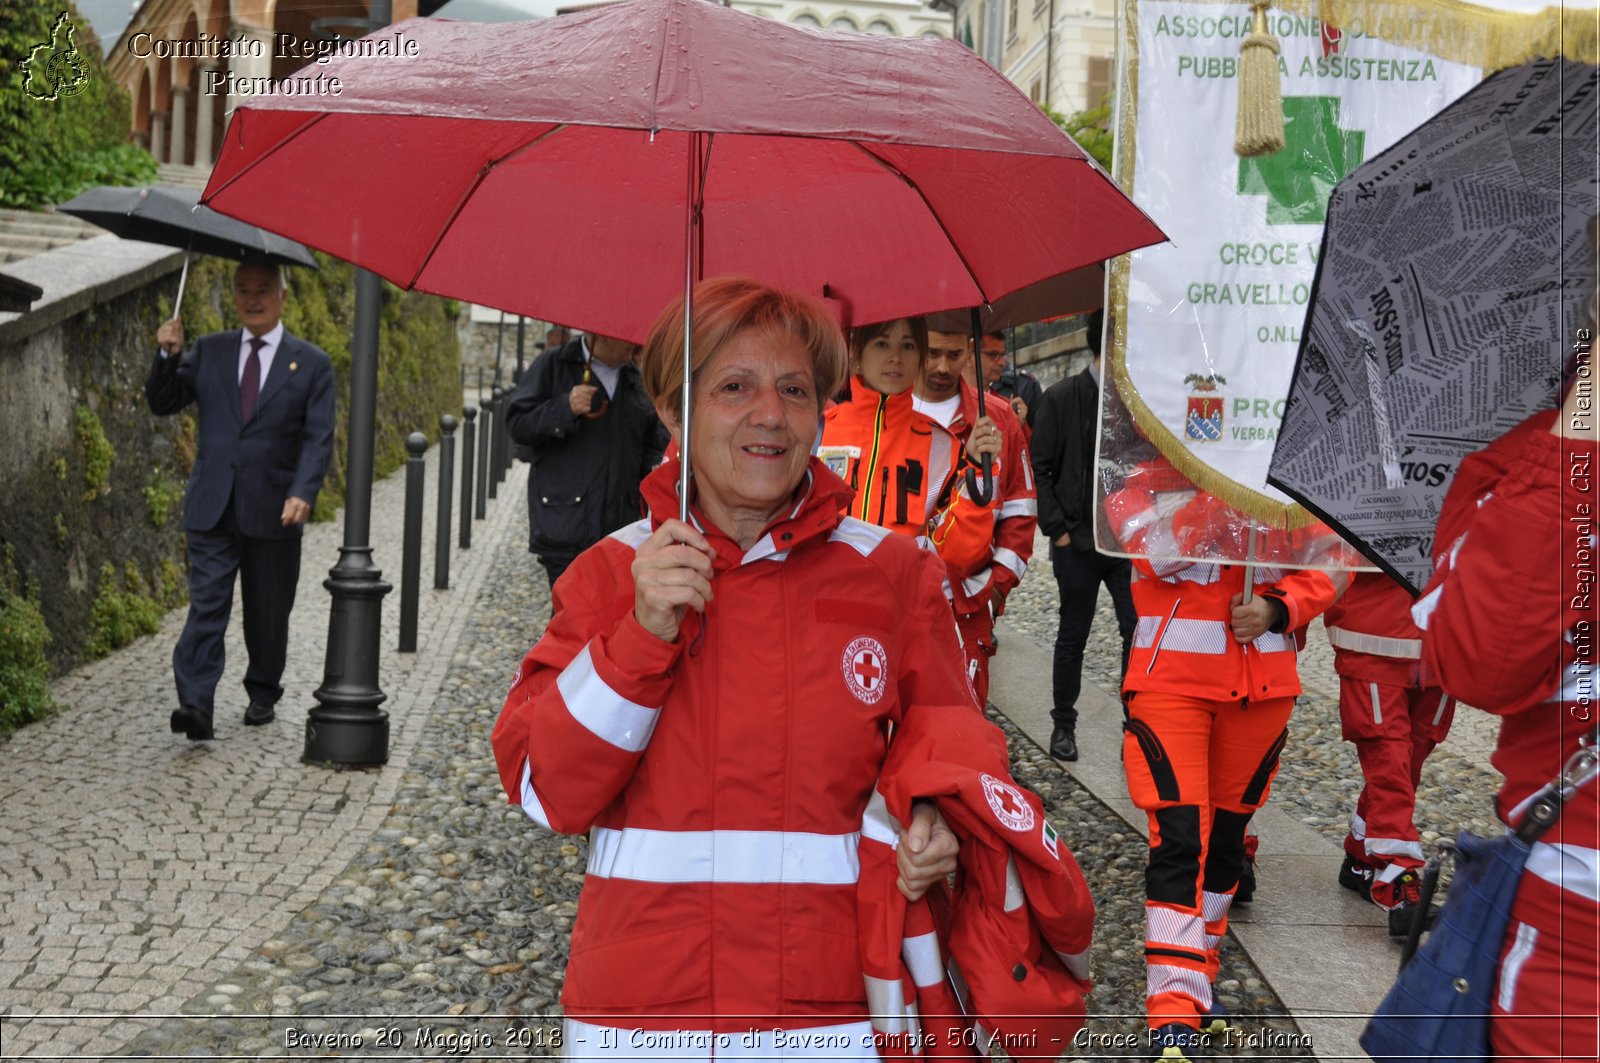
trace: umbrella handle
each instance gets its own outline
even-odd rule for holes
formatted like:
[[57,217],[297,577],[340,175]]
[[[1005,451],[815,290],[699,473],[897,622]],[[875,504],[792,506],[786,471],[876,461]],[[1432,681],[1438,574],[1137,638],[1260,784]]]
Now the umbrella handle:
[[[985,393],[986,389],[983,377],[981,346],[981,318],[979,308],[973,307],[970,311],[973,351],[973,363],[977,397],[977,415],[980,419],[986,416]],[[969,496],[980,505],[987,505],[993,497],[992,455],[985,454],[980,457],[981,478],[969,467],[966,471],[966,486]]]
[[190,259],[189,252],[185,250],[178,289],[172,317],[181,319],[181,307],[186,285],[187,276],[189,269]]
[[974,501],[981,505],[988,505],[993,496],[993,484],[992,455],[985,453],[980,457],[981,479],[979,473],[968,467],[965,472],[967,493]]

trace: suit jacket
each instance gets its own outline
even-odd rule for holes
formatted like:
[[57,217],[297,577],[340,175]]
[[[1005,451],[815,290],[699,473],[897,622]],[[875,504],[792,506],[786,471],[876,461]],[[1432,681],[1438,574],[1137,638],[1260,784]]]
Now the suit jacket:
[[249,423],[240,421],[238,374],[242,329],[201,336],[182,358],[157,356],[146,383],[146,401],[155,415],[176,414],[193,402],[199,407],[198,450],[186,491],[184,526],[191,531],[206,531],[218,525],[231,498],[240,531],[246,536],[268,540],[301,536],[303,526],[281,524],[284,501],[292,495],[314,505],[330,460],[334,428],[334,382],[330,357],[325,352],[285,331]]
[[1037,487],[1038,528],[1053,542],[1066,532],[1071,534],[1071,547],[1082,552],[1094,549],[1094,484],[1093,467],[1098,420],[1099,386],[1088,368],[1054,384],[1044,393],[1033,434],[1032,461]]

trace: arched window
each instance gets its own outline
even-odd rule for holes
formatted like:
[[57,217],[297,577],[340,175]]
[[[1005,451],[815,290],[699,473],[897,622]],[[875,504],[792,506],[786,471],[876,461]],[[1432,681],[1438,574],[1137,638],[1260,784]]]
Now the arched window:
[[889,35],[895,35],[895,29],[889,22],[883,19],[875,19],[867,24],[866,30],[870,33]]
[[828,28],[833,30],[858,31],[859,28],[853,19],[847,16],[841,15],[833,18],[828,24]]
[[920,36],[925,38],[938,39],[943,39],[944,35],[936,29],[926,29]]
[[817,28],[821,28],[821,23],[815,16],[808,14],[798,14],[792,20],[792,24]]

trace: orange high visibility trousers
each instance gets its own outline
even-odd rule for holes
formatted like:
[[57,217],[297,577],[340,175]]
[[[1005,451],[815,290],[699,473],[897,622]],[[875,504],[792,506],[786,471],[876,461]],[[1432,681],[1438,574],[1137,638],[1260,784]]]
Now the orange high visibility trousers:
[[1245,830],[1251,815],[1266,801],[1283,747],[1294,698],[1284,697],[1257,701],[1215,700],[1150,691],[1128,693],[1123,758],[1130,797],[1149,817],[1150,850],[1146,876],[1147,1017],[1151,1028],[1175,1022],[1197,1027],[1212,1004],[1212,986],[1218,967],[1218,945],[1227,928],[1227,915],[1243,864]]

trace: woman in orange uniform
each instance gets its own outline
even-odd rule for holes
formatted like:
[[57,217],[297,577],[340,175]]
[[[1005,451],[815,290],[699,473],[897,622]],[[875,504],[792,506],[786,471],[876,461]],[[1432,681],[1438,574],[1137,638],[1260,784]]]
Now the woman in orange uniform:
[[980,418],[972,429],[964,452],[958,439],[931,417],[914,409],[912,391],[929,348],[926,321],[920,317],[855,328],[850,341],[851,398],[826,410],[819,456],[855,490],[851,516],[916,538],[935,549],[951,568],[964,577],[986,562],[993,537],[993,506],[972,501],[959,476],[967,468],[963,456],[975,463],[986,453],[998,464],[1003,438],[992,419]]
[[[1138,618],[1123,690],[1127,714],[1123,757],[1131,798],[1149,817],[1150,854],[1146,877],[1147,1016],[1156,1060],[1193,1061],[1216,1009],[1211,988],[1218,968],[1218,947],[1244,859],[1244,833],[1251,816],[1266,800],[1287,735],[1287,722],[1300,687],[1292,632],[1329,607],[1345,580],[1317,570],[1290,571],[1184,559],[1242,556],[1250,522],[1212,495],[1198,490],[1163,457],[1141,464],[1105,503],[1113,531],[1135,559],[1132,595]],[[1260,535],[1261,557],[1283,556],[1295,534],[1274,531]],[[1246,572],[1253,572],[1252,596],[1245,601]]]

